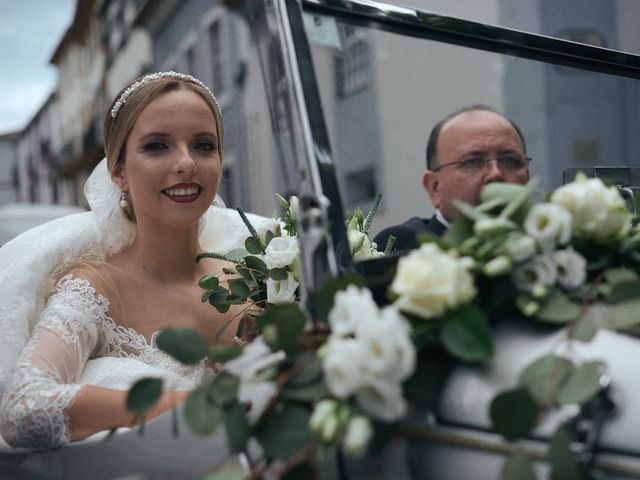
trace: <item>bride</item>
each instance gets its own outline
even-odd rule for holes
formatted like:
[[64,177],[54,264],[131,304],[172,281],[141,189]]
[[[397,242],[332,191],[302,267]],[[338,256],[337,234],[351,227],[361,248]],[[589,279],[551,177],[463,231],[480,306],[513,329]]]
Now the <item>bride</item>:
[[[91,218],[70,219],[45,228],[59,232],[41,252],[30,252],[33,245],[19,247],[35,258],[33,262],[46,279],[56,278],[57,284],[35,319],[22,320],[0,303],[0,328],[11,328],[10,323],[36,323],[25,347],[15,360],[8,349],[0,361],[1,435],[10,446],[48,449],[83,439],[103,430],[133,426],[136,420],[126,406],[127,390],[135,377],[151,371],[164,379],[165,391],[147,416],[147,421],[178,405],[200,381],[214,374],[214,366],[204,362],[194,366],[184,366],[155,347],[156,333],[169,326],[191,327],[213,342],[216,333],[230,319],[232,323],[218,341],[243,343],[233,332],[244,311],[242,304],[221,315],[202,300],[198,281],[203,275],[221,271],[226,262],[214,258],[197,264],[194,258],[205,249],[222,251],[241,241],[240,225],[232,223],[226,209],[211,207],[221,176],[223,129],[220,109],[211,91],[196,78],[171,71],[146,75],[119,93],[107,113],[104,127],[106,162],[98,166],[87,183],[86,194],[92,209]],[[12,243],[28,243],[48,232],[44,229],[5,245],[0,253],[0,262],[14,267],[17,261],[5,258],[18,247]],[[0,301],[17,303],[18,313],[32,313],[6,294]],[[39,299],[25,299],[37,311]],[[64,237],[66,227],[77,234]],[[120,368],[118,361],[133,361]]]

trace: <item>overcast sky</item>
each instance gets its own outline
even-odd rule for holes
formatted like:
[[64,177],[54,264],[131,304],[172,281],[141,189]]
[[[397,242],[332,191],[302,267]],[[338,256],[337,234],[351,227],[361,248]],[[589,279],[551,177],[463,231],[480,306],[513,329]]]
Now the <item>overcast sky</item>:
[[22,129],[39,109],[53,90],[56,82],[57,75],[55,67],[49,64],[51,56],[72,20],[77,0],[0,0],[0,134]]

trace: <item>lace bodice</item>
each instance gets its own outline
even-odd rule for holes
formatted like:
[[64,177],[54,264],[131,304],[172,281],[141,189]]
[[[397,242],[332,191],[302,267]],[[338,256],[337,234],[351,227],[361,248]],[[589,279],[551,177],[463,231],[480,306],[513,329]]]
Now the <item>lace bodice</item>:
[[[108,316],[109,300],[96,292],[88,281],[68,274],[62,278],[47,303],[35,328],[30,342],[19,356],[2,402],[1,411],[2,420],[0,432],[6,441],[12,445],[35,448],[47,448],[61,445],[69,441],[69,427],[66,412],[85,384],[96,384],[113,388],[126,389],[137,379],[150,373],[163,378],[166,389],[192,389],[210,372],[202,362],[195,366],[185,366],[157,348],[154,335],[150,343],[133,329],[117,324]],[[111,368],[91,369],[91,363],[108,361]],[[110,370],[118,370],[114,376],[104,375]],[[103,372],[94,376],[93,370]]]

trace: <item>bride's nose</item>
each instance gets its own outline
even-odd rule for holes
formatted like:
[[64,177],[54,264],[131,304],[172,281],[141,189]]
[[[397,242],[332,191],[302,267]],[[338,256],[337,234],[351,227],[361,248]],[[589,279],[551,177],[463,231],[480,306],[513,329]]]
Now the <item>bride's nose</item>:
[[195,173],[197,170],[197,165],[192,153],[189,148],[185,146],[178,150],[174,165],[174,172],[180,174],[185,175],[185,174],[189,175]]

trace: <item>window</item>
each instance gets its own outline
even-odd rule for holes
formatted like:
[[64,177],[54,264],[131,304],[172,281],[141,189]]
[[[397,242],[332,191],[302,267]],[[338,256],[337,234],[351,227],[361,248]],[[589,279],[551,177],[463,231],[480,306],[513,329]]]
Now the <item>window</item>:
[[363,35],[363,30],[347,24],[339,26],[343,45],[342,52],[335,57],[335,62],[337,93],[339,97],[346,97],[354,94],[363,89],[368,85],[369,70],[369,49],[368,44]]
[[226,89],[225,73],[226,63],[226,58],[224,46],[222,23],[221,19],[215,19],[210,25],[208,30],[209,36],[212,77],[212,85],[217,96],[222,96]]

